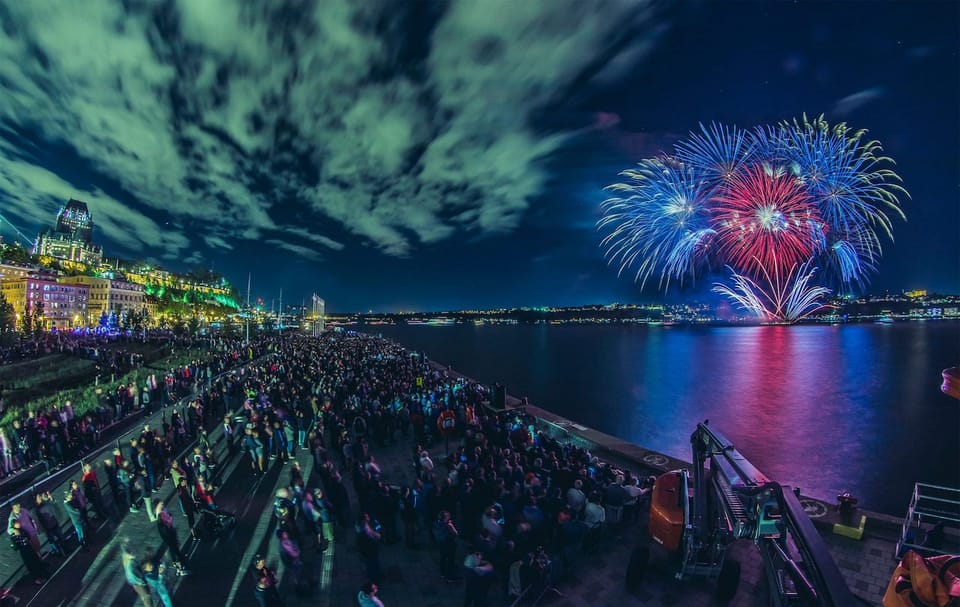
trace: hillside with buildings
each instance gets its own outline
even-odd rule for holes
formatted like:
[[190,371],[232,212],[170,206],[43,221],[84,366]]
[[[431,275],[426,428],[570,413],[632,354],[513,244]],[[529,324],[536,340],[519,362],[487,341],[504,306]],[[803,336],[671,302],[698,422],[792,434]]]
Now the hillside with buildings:
[[13,323],[19,328],[63,329],[105,326],[131,328],[168,325],[193,319],[215,323],[239,309],[237,292],[225,278],[211,271],[199,270],[188,273],[175,273],[152,264],[104,257],[102,248],[94,242],[94,221],[85,202],[71,198],[59,212],[54,226],[40,233],[31,250],[16,243],[5,244],[0,239],[0,293],[13,314]]

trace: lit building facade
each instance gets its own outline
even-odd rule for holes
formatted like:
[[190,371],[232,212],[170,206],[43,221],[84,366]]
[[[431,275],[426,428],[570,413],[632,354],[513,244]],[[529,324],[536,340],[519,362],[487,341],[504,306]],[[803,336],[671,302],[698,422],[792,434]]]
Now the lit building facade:
[[0,281],[24,278],[30,274],[36,271],[34,268],[8,264],[0,264]]
[[70,199],[58,215],[55,228],[39,233],[34,251],[35,254],[68,260],[76,263],[96,266],[102,261],[102,251],[101,247],[94,245],[92,239],[94,224],[86,203],[75,199]]
[[86,276],[64,277],[59,281],[63,284],[82,286],[88,289],[89,297],[85,322],[86,326],[97,326],[104,315],[115,315],[118,319],[125,313],[142,311],[145,307],[144,291],[141,285],[121,280]]
[[87,286],[80,284],[64,284],[59,282],[55,276],[37,273],[33,273],[20,277],[6,278],[0,281],[0,290],[7,301],[12,304],[19,320],[28,307],[34,311],[38,309],[41,301],[45,328],[50,329],[64,329],[84,325],[87,317],[87,305],[89,290]]

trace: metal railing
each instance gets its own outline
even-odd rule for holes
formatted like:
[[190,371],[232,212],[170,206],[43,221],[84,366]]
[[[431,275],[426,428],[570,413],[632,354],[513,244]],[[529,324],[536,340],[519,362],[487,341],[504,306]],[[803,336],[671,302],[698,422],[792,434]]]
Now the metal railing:
[[[82,457],[76,462],[70,464],[30,485],[29,487],[0,503],[0,521],[6,521],[13,504],[28,495],[31,506],[36,495],[50,491],[65,484],[82,472],[84,463],[96,461],[104,455],[116,448],[120,448],[123,441],[140,434],[141,428],[140,424],[132,423],[130,428],[115,439],[96,448]],[[163,415],[187,404],[199,394],[198,384],[194,384],[189,393],[167,407],[161,407],[148,418],[144,418],[143,422],[152,421],[159,415]],[[259,363],[273,356],[276,353],[267,353],[253,360],[247,360],[211,378],[203,390],[216,381],[232,373],[239,368]],[[20,577],[24,568],[21,564],[0,583],[0,589],[12,586]],[[116,424],[132,422],[145,409],[140,409],[114,423]],[[65,537],[69,537],[73,530],[72,524],[68,521],[60,525]],[[192,439],[178,457],[190,451],[197,439]],[[7,534],[7,528],[4,524],[0,530],[0,535]],[[185,416],[186,410],[181,410],[180,415]]]
[[[956,543],[957,530],[960,530],[960,489],[916,482],[913,493],[902,527],[896,550],[896,557],[901,558],[906,549],[913,549],[925,556],[951,553],[943,548],[943,542],[950,538]],[[938,527],[943,535],[939,538],[934,538],[931,532]],[[953,535],[948,536],[945,530],[949,526],[953,531]],[[925,523],[931,525],[928,529]]]

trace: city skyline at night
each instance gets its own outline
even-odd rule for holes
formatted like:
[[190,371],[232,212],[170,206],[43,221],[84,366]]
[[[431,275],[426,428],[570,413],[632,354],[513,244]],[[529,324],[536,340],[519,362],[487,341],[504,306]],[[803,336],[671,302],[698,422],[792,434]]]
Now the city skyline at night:
[[533,2],[492,11],[472,2],[417,4],[331,2],[239,8],[232,2],[79,5],[38,2],[0,6],[0,74],[5,90],[0,106],[0,231],[6,243],[42,232],[70,199],[85,201],[96,223],[93,239],[105,256],[152,262],[178,272],[211,267],[242,290],[251,273],[254,297],[298,302],[316,292],[336,311],[446,310],[715,298],[712,272],[663,294],[654,283],[643,289],[607,266],[597,227],[605,190],[622,169],[669,151],[703,123],[720,122],[745,128],[823,114],[830,123],[846,122],[882,143],[911,197],[900,198],[906,220],[897,217],[863,293],[901,292],[921,288],[940,293],[960,293],[960,203],[957,6],[946,3],[878,4],[657,4],[614,2],[603,4]]

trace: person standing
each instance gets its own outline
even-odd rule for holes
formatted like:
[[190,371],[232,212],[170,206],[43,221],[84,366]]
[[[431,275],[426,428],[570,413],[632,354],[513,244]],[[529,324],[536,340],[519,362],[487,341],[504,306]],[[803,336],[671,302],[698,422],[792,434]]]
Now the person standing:
[[83,473],[81,479],[84,496],[89,504],[91,504],[96,514],[102,521],[106,521],[108,517],[103,500],[102,491],[96,473],[91,464],[88,463],[83,465]]
[[8,520],[8,532],[11,532],[15,523],[19,523],[22,534],[26,537],[30,545],[35,553],[39,558],[41,554],[41,547],[39,539],[39,528],[36,522],[27,510],[23,509],[21,503],[14,503],[11,510]]
[[172,601],[164,580],[165,566],[161,561],[148,552],[143,559],[142,567],[144,578],[148,587],[157,594],[163,607],[172,607]]
[[175,568],[177,569],[178,575],[185,575],[189,572],[186,569],[186,560],[181,551],[173,521],[172,515],[162,507],[162,503],[157,504],[156,514],[157,528],[161,539],[168,549]]
[[406,547],[412,549],[417,549],[416,534],[416,525],[419,494],[416,490],[409,487],[404,487],[401,492],[400,503],[400,518],[402,519],[404,528],[404,538]]
[[143,607],[153,607],[153,602],[143,569],[130,549],[129,545],[125,543],[122,547],[122,563],[126,580],[133,588],[142,603]]
[[464,607],[487,607],[488,601],[487,597],[490,585],[493,580],[494,566],[484,559],[480,552],[476,552],[467,556],[464,562],[466,573],[465,596]]
[[48,492],[36,495],[36,515],[40,525],[44,530],[48,541],[52,549],[52,553],[56,556],[64,556],[64,547],[65,541],[52,504],[52,495]]
[[107,477],[108,482],[118,514],[121,515],[127,511],[129,506],[126,500],[126,494],[122,487],[118,474],[118,467],[114,459],[108,458],[103,461],[104,472]]
[[34,579],[35,585],[42,585],[46,574],[46,567],[32,546],[29,539],[23,532],[20,521],[16,520],[8,531],[11,539],[11,544],[14,550],[18,552],[28,572]]
[[232,423],[229,414],[223,417],[223,439],[226,441],[228,450],[228,457],[232,457],[236,452],[236,431]]
[[444,510],[440,512],[433,529],[433,536],[439,546],[441,576],[449,582],[454,582],[461,579],[456,573],[456,542],[459,532],[453,522],[450,513]]
[[64,495],[64,508],[67,513],[78,539],[78,543],[84,551],[89,551],[89,549],[85,535],[84,519],[77,496],[74,492],[68,489]]
[[89,528],[90,524],[88,506],[88,502],[80,485],[76,480],[71,480],[70,485],[70,491],[77,509],[80,513],[82,522],[85,527]]
[[368,514],[362,513],[355,528],[357,540],[357,548],[365,564],[368,579],[376,581],[380,579],[380,570],[379,553],[381,537],[379,532],[375,529]]
[[185,477],[181,477],[177,486],[177,492],[181,511],[188,520],[191,536],[196,538],[196,523],[195,519],[196,507],[193,497]]

